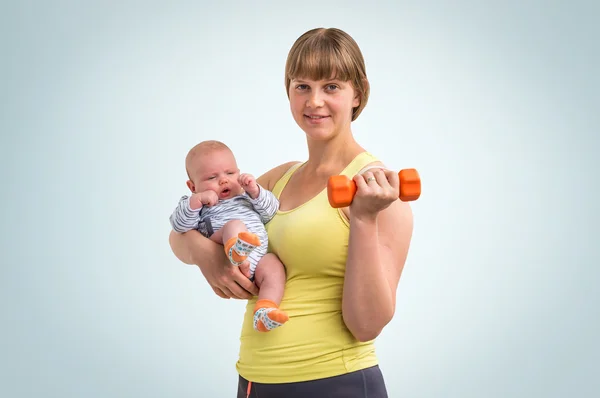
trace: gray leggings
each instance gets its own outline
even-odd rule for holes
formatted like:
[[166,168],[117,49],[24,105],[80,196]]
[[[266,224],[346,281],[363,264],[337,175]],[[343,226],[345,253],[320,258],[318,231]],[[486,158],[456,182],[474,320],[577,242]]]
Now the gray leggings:
[[358,398],[388,398],[386,387],[384,381],[383,376],[378,366],[374,366],[369,368],[337,376],[310,381],[278,384],[270,384],[252,383],[251,388],[250,395],[247,394],[248,381],[242,377],[239,377],[237,398]]

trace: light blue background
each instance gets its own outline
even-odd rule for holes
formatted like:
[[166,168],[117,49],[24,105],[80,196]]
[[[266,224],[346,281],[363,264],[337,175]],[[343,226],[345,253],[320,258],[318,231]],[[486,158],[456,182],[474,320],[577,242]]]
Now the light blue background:
[[397,314],[376,343],[391,397],[598,397],[599,327],[598,175],[599,125],[599,8],[596,2],[500,1],[451,1],[401,1],[368,5],[364,2],[192,2],[22,1],[0,6],[2,241],[0,305],[0,396],[9,397],[235,397],[238,336],[244,302],[216,298],[197,268],[179,263],[168,248],[168,216],[185,190],[184,156],[189,148],[200,140],[217,137],[231,145],[243,170],[258,175],[284,161],[306,159],[303,135],[291,117],[283,83],[284,58],[295,39],[306,30],[319,26],[343,28],[357,40],[365,55],[372,88],[370,103],[353,127],[359,141],[393,168],[418,167],[423,180],[423,197],[413,205],[416,233],[399,289]]

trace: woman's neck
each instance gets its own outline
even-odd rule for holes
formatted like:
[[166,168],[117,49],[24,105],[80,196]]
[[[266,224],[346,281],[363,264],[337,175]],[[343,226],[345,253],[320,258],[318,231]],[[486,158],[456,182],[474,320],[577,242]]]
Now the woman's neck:
[[359,153],[364,152],[364,149],[356,142],[351,134],[348,134],[343,136],[339,135],[331,140],[327,141],[308,141],[309,158],[303,167],[305,172],[314,175],[326,177],[337,174],[343,170]]

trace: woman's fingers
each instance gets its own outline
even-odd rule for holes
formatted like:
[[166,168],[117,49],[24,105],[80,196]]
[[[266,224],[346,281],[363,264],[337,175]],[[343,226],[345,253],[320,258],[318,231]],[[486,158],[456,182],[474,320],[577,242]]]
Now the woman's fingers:
[[355,175],[353,178],[354,181],[357,187],[357,191],[359,191],[360,192],[366,190],[364,189],[368,187],[367,181],[366,183],[367,176],[366,178],[364,174],[362,175]]
[[233,289],[237,297],[241,299],[250,299],[254,296],[258,296],[258,289],[254,283],[244,276],[242,274],[242,278],[238,281],[235,281],[236,288]]
[[[252,281],[242,272],[240,267],[237,267],[235,274],[234,272],[235,278],[235,282],[239,285],[246,291],[252,295],[257,297],[259,290],[255,283]],[[245,260],[243,266],[249,270],[250,266],[248,260]]]
[[[367,171],[360,175],[359,180],[364,180],[366,187],[371,188],[371,191],[376,193],[386,189],[390,189],[390,184],[388,181],[388,176],[383,170],[379,169],[375,169],[372,171]],[[357,186],[358,189],[358,183]]]
[[[221,297],[226,296],[223,298],[242,299],[248,299],[253,297],[232,279],[228,279],[226,280],[222,280],[221,284],[217,287],[213,287],[213,290],[215,290],[215,293]],[[222,295],[218,293],[221,291]]]
[[360,212],[364,212],[370,214],[375,214],[389,206],[390,203],[398,199],[399,193],[399,176],[393,171],[380,168],[372,168],[359,175],[355,175],[353,179],[357,187],[357,194],[355,200],[359,201],[354,208]]
[[222,298],[244,299],[246,300],[258,295],[258,287],[243,274],[239,268],[229,264],[224,264],[222,268],[219,267],[219,270],[213,270],[213,273],[206,275],[207,280],[216,295]]
[[258,294],[258,290],[257,286],[244,275],[238,267],[231,266],[230,270],[227,274],[224,281],[225,285],[232,294],[233,295],[229,297],[240,299],[249,299]]
[[385,177],[386,181],[388,182],[389,186],[399,193],[399,188],[400,184],[399,177],[398,173],[395,172],[391,170],[384,170],[382,172]]
[[225,288],[229,290],[230,296],[231,298],[236,299],[248,299],[252,298],[252,295],[235,282],[232,282]]
[[385,189],[389,187],[389,184],[385,173],[381,169],[377,169],[373,171],[373,178],[376,180],[372,182],[376,182],[378,186]]
[[[225,299],[230,299],[230,296],[224,292],[224,291],[219,288],[212,286],[211,287],[217,296],[218,296]],[[229,293],[231,293],[230,291]]]

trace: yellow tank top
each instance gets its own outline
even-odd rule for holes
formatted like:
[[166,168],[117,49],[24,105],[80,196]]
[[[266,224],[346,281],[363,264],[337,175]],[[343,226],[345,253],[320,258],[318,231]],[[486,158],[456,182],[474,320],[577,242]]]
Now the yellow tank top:
[[[240,375],[250,381],[262,383],[279,383],[303,381],[329,377],[373,366],[378,363],[373,342],[360,342],[354,338],[345,325],[342,316],[342,297],[349,233],[349,224],[340,210],[332,208],[328,202],[326,188],[316,196],[297,208],[287,211],[279,211],[267,225],[269,236],[269,251],[275,253],[286,266],[287,281],[281,307],[291,317],[286,324],[267,333],[256,332],[253,328],[253,310],[256,298],[247,303],[240,339],[240,353],[236,368]],[[368,152],[362,152],[340,173],[351,178],[368,164],[378,160]],[[301,164],[296,164],[274,186],[273,193],[278,197],[294,172]]]

